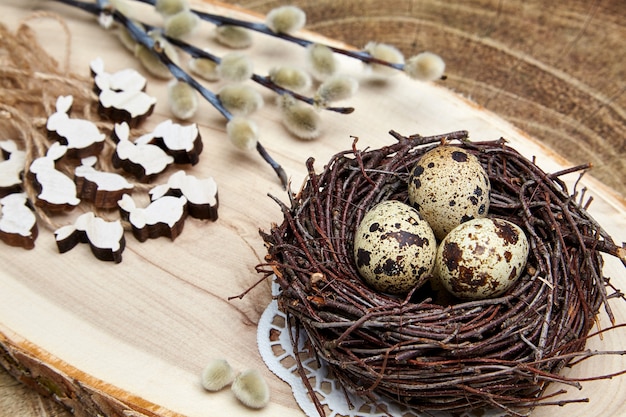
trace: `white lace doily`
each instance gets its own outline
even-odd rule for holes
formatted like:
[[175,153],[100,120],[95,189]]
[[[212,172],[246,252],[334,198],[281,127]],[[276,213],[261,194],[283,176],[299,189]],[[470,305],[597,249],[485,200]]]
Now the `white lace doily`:
[[[389,415],[407,417],[452,417],[451,413],[437,412],[430,412],[426,415],[417,413],[386,399],[379,399],[378,407],[369,403],[362,397],[346,392],[330,374],[328,368],[322,360],[319,365],[315,356],[308,347],[306,333],[301,330],[298,339],[297,353],[310,383],[314,389],[326,411],[326,417],[384,417]],[[291,386],[296,401],[304,413],[309,417],[318,417],[319,414],[298,372],[296,359],[286,315],[278,309],[277,301],[273,300],[266,309],[260,319],[257,332],[257,342],[260,353],[264,361],[270,370],[280,378]],[[453,417],[502,417],[507,414],[493,410],[488,411],[455,413]],[[272,288],[273,295],[277,295],[280,290],[277,283],[273,281]]]

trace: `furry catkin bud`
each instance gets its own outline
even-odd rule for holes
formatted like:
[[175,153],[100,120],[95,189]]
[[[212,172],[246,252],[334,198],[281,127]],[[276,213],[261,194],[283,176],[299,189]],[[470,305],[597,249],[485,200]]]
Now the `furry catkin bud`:
[[248,57],[240,53],[229,53],[222,57],[221,62],[218,66],[218,72],[221,78],[228,81],[235,82],[241,82],[250,78],[253,73],[253,63]]
[[169,70],[166,65],[164,65],[153,51],[141,44],[136,44],[134,53],[135,55],[146,70],[153,75],[158,78],[167,79],[172,78],[171,72]]
[[249,86],[240,84],[235,84],[233,85],[225,85],[219,92],[218,97],[223,106],[232,114],[236,116],[246,116],[251,114],[263,106],[264,103],[261,94],[257,91]]
[[185,10],[188,10],[188,5],[186,1],[182,0],[156,0],[154,7],[157,12],[163,15],[168,16],[173,15]]
[[129,2],[121,0],[110,0],[110,2],[113,8],[122,14],[126,16],[131,16],[133,13],[132,7],[129,3]]
[[423,81],[433,81],[439,79],[444,75],[445,67],[445,61],[438,55],[431,52],[423,52],[408,59],[405,65],[404,70],[407,75],[412,78]]
[[197,92],[188,83],[174,79],[168,83],[168,94],[170,110],[178,119],[186,120],[193,117],[198,107],[198,101]]
[[270,393],[268,385],[261,375],[257,370],[247,370],[238,375],[234,380],[231,386],[231,389],[237,399],[247,406],[251,408],[257,409],[265,407],[269,403],[270,397]]
[[201,383],[204,388],[209,391],[218,391],[230,384],[231,384],[235,376],[235,372],[227,361],[223,359],[212,359],[203,370],[201,376]]
[[[396,48],[394,46],[382,43],[370,42],[364,47],[364,51],[368,53],[373,57],[377,59],[396,64],[404,64],[404,55]],[[396,74],[398,71],[384,65],[373,63],[375,64],[369,64],[373,71],[381,75],[387,76]]]
[[279,97],[278,102],[283,117],[282,120],[287,130],[297,137],[303,139],[310,140],[319,136],[321,132],[321,118],[314,108],[297,101],[290,95],[284,94]]
[[303,28],[306,22],[306,15],[303,10],[295,6],[282,6],[271,10],[266,16],[266,25],[273,31],[279,33],[293,33]]
[[219,25],[215,30],[216,40],[220,43],[231,48],[238,49],[248,48],[252,43],[252,37],[248,29],[230,25]]
[[191,58],[188,63],[191,72],[208,81],[218,81],[220,77],[218,70],[218,64],[211,60],[206,58]]
[[[164,79],[168,79],[172,77],[171,73],[165,64],[163,64],[155,53],[141,44],[136,44],[134,53],[146,70],[156,77]],[[176,49],[159,34],[156,32],[150,32],[149,34],[172,62],[178,65],[179,61],[178,55]]]
[[118,38],[124,47],[129,51],[134,52],[136,48],[137,43],[130,33],[127,29],[123,27],[119,27],[116,31]]
[[244,150],[251,150],[255,148],[257,143],[259,134],[257,125],[251,120],[240,116],[236,116],[229,121],[226,126],[227,130],[227,134],[231,142],[238,148]]
[[166,35],[176,39],[181,39],[191,34],[198,26],[200,18],[195,13],[189,10],[184,10],[173,15],[168,16],[165,20],[164,25],[164,31]]
[[347,99],[354,95],[358,89],[358,81],[350,76],[338,74],[329,78],[319,86],[315,96],[315,102],[320,106],[324,107],[327,103]]
[[304,92],[309,89],[312,83],[311,78],[308,73],[300,69],[286,66],[272,68],[269,72],[269,76],[270,80],[279,86],[300,93]]
[[337,72],[339,64],[333,51],[328,46],[314,43],[306,47],[309,68],[311,73],[318,80],[324,80]]

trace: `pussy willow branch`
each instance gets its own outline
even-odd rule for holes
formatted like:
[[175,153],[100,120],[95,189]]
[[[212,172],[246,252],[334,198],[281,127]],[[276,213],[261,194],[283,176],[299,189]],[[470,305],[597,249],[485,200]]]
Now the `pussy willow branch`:
[[[191,9],[195,14],[203,20],[215,24],[216,26],[229,25],[241,27],[296,44],[303,47],[319,43],[288,34],[272,31],[265,23],[253,22],[199,11]],[[404,64],[390,62],[376,58],[364,51],[354,51],[328,45],[324,45],[331,49],[335,53],[341,54],[368,64],[377,64],[382,65],[396,69],[400,71],[404,70]],[[135,1],[152,5],[156,5],[156,0],[135,0]]]
[[[110,8],[107,1],[99,1],[98,4],[85,2],[74,0],[52,0],[81,9],[94,15],[99,16],[103,14],[112,16],[115,21],[124,26],[134,40],[153,52],[168,69],[176,79],[186,82],[200,93],[227,121],[231,120],[233,116],[222,104],[216,94],[206,88],[177,65],[166,55],[160,43],[156,41],[151,37],[144,30],[123,14],[117,10]],[[286,187],[288,183],[287,174],[278,162],[274,160],[261,143],[257,141],[256,150],[267,163],[273,168],[280,180],[283,187]]]
[[[297,93],[289,89],[284,88],[271,81],[270,77],[253,74],[251,78],[253,81],[281,95],[286,94],[306,103],[311,105],[315,105],[315,99]],[[165,39],[172,44],[176,46],[194,58],[206,58],[217,64],[221,63],[221,58],[213,54],[181,40],[164,35]],[[333,111],[342,114],[349,114],[353,112],[355,108],[349,107],[325,107],[324,110]]]

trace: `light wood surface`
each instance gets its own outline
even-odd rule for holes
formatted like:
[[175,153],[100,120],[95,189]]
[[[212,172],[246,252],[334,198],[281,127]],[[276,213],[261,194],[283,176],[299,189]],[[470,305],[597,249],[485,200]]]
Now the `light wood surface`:
[[[189,219],[181,236],[173,243],[163,238],[138,244],[130,235],[121,265],[98,262],[84,245],[62,255],[57,253],[51,231],[42,230],[33,252],[3,246],[0,286],[0,355],[2,364],[30,388],[25,389],[2,371],[0,378],[0,416],[64,416],[69,412],[49,399],[51,392],[77,415],[121,415],[123,409],[141,415],[301,415],[288,387],[266,370],[256,350],[255,324],[270,298],[268,285],[262,285],[242,300],[226,301],[255,283],[254,265],[262,261],[265,252],[257,231],[281,220],[280,212],[267,193],[287,199],[269,168],[256,155],[237,152],[226,142],[223,123],[208,104],[197,118],[206,145],[199,164],[190,171],[199,176],[213,175],[219,185],[221,218],[214,223]],[[601,181],[589,178],[586,183],[597,196],[591,211],[618,241],[626,241],[626,211],[619,193],[624,191],[624,103],[622,27],[625,6],[620,2],[566,2],[546,8],[539,2],[514,3],[478,2],[468,5],[435,1],[373,2],[320,2],[295,2],[307,10],[310,28],[358,46],[372,39],[394,43],[410,54],[425,48],[441,53],[448,63],[448,81],[436,85],[422,84],[397,76],[384,83],[363,82],[357,97],[349,102],[358,110],[351,116],[324,114],[324,135],[314,143],[295,140],[285,132],[270,100],[257,118],[263,132],[262,141],[285,167],[297,189],[305,176],[304,159],[314,155],[319,168],[336,151],[349,148],[355,135],[360,147],[381,146],[392,141],[387,132],[432,134],[466,128],[476,140],[505,136],[528,157],[535,155],[546,171],[591,160]],[[89,61],[99,55],[116,68],[139,67],[114,39],[96,26],[89,16],[56,4],[10,0],[0,5],[2,20],[12,26],[38,7],[63,15],[72,30],[72,68],[87,75]],[[254,413],[238,405],[228,392],[206,395],[198,385],[199,371],[214,356],[227,358],[238,369],[254,367],[262,371],[272,387],[272,404],[266,410]],[[585,389],[571,395],[591,397],[592,403],[537,411],[532,416],[621,416],[626,393],[625,378],[585,384]],[[300,61],[299,50],[267,38],[258,38],[253,49],[260,74],[277,60]],[[64,39],[57,22],[40,20],[32,22],[49,50],[62,56]],[[626,367],[626,359],[611,358],[585,362],[575,372],[613,372]],[[151,79],[148,91],[161,99],[150,124],[169,117],[165,104],[163,82]],[[622,266],[609,261],[605,272],[626,289],[626,279]],[[266,1],[239,1],[240,5],[262,13],[279,3]],[[601,348],[621,348],[625,334],[606,336]],[[346,61],[346,70],[366,81],[359,64]],[[618,321],[626,322],[624,305],[616,304]],[[446,88],[455,89],[479,104],[463,99]]]

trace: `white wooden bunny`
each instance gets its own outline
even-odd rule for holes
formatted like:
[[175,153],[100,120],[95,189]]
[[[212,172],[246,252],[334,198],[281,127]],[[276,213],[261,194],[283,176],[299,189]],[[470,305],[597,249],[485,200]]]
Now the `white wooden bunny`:
[[151,133],[142,136],[135,141],[135,143],[150,143],[158,146],[174,158],[175,163],[180,164],[184,164],[189,163],[195,166],[199,161],[199,156],[203,149],[203,145],[198,127],[195,123],[184,126],[173,122],[168,119],[158,124]]
[[123,169],[134,176],[140,181],[145,182],[149,182],[156,175],[160,173],[170,164],[174,162],[174,158],[168,155],[161,149],[158,146],[150,144],[134,143],[129,140],[129,125],[125,122],[120,124],[116,124],[114,128],[114,135],[118,142],[112,160],[114,167]]
[[179,170],[170,176],[167,183],[155,186],[149,191],[152,200],[156,200],[166,195],[183,196],[188,199],[188,204],[187,208],[190,216],[199,219],[209,219],[214,221],[218,219],[218,191],[216,182],[211,176],[204,179],[199,179],[194,176],[185,174],[185,171]]
[[81,165],[76,167],[74,180],[76,185],[79,196],[82,200],[92,202],[96,207],[103,208],[112,208],[117,207],[117,202],[123,194],[128,194],[132,192],[134,186],[126,180],[126,178],[116,173],[96,170],[94,166],[97,161],[97,157],[93,156],[81,159]]
[[21,175],[24,170],[26,152],[19,150],[14,140],[5,140],[0,142],[0,149],[7,159],[0,160],[0,195],[5,195],[10,193],[17,192],[21,189],[22,181]]
[[143,91],[146,85],[146,81],[144,77],[136,71],[131,69],[122,70],[112,74],[108,73],[104,70],[104,63],[100,58],[96,58],[90,64],[91,70],[94,75],[94,82],[99,98],[99,109],[100,113],[112,120],[119,122],[125,122],[134,127],[138,126],[141,122],[153,112],[156,102],[156,98],[149,95]]
[[29,174],[36,183],[40,191],[37,197],[36,205],[42,207],[55,211],[68,210],[72,209],[80,203],[74,181],[63,173],[55,168],[55,162],[63,156],[67,152],[67,147],[55,141],[48,150],[46,156],[40,157],[34,160],[30,165]]
[[119,220],[111,221],[107,221],[101,218],[95,216],[94,212],[87,212],[76,218],[73,225],[63,226],[55,231],[55,238],[59,252],[64,253],[72,249],[79,243],[89,243],[92,252],[96,258],[105,261],[113,261],[117,263],[121,262],[122,258],[122,253],[125,247],[124,228]]
[[0,200],[1,213],[0,222],[0,239],[12,246],[22,247],[26,249],[30,249],[34,248],[34,242],[38,235],[38,231],[35,214],[27,205],[27,197],[26,193],[14,193],[6,196]]
[[141,243],[149,238],[156,238],[164,236],[174,240],[182,231],[187,213],[186,207],[187,203],[187,199],[183,196],[178,197],[172,196],[164,196],[152,202],[145,208],[137,207],[135,202],[130,195],[125,194],[118,203],[122,219],[126,220],[132,225],[133,234]]
[[70,118],[68,114],[73,103],[73,97],[69,95],[67,96],[58,96],[56,103],[56,112],[49,116],[46,124],[46,128],[50,136],[68,147],[68,153],[70,157],[76,157],[80,158],[91,155],[96,155],[103,149],[105,136],[93,122],[84,119]]

